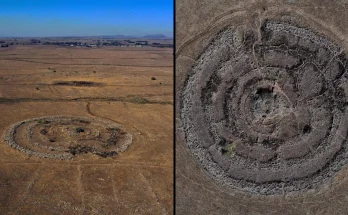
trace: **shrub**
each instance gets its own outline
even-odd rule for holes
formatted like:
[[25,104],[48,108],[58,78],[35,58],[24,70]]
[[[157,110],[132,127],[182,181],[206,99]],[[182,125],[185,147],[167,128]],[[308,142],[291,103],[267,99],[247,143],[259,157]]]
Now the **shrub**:
[[41,120],[37,120],[38,123],[41,124],[48,124],[50,121],[39,119]]
[[84,132],[84,129],[80,127],[78,127],[75,129],[77,133],[80,133]]

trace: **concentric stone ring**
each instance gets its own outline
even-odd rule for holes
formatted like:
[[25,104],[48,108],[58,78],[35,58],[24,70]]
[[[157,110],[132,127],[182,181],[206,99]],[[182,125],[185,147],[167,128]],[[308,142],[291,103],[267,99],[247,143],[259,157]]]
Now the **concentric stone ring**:
[[346,74],[348,62],[342,49],[326,37],[311,30],[283,22],[265,21],[259,33],[252,30],[229,27],[221,30],[199,58],[189,74],[181,95],[181,110],[180,114],[184,129],[187,147],[210,175],[220,183],[240,190],[263,194],[287,193],[315,188],[330,178],[347,163],[348,154],[346,141],[348,121],[346,95],[347,81]]
[[12,147],[27,154],[44,158],[69,159],[81,153],[92,153],[104,157],[114,156],[121,152],[125,151],[132,142],[132,135],[124,131],[122,127],[118,124],[110,121],[84,117],[62,116],[50,116],[25,120],[12,125],[5,135],[5,141]]

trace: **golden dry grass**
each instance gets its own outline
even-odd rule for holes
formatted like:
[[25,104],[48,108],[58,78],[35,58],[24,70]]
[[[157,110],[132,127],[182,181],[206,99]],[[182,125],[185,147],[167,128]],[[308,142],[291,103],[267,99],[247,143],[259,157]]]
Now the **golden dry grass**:
[[[173,98],[173,69],[172,50],[168,49],[105,48],[99,49],[58,48],[51,46],[18,46],[0,50],[0,130],[3,134],[10,125],[19,121],[36,117],[58,115],[95,117],[109,119],[122,124],[134,137],[133,143],[125,153],[113,158],[103,158],[93,155],[80,155],[70,161],[63,161],[30,157],[10,147],[1,139],[0,144],[0,214],[171,214],[173,210]],[[55,85],[55,81],[89,81],[101,84],[93,87]],[[156,76],[156,81],[150,78]]]

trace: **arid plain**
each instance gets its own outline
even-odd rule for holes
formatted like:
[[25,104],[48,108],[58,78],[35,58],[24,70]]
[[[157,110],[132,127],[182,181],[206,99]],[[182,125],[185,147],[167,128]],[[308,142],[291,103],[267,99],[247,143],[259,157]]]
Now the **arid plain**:
[[[173,49],[116,47],[89,48],[63,47],[35,46],[12,46],[0,49],[0,131],[2,135],[0,142],[0,214],[171,214],[173,210],[173,55]],[[3,138],[13,124],[29,119],[52,116],[75,116],[117,123],[126,132],[132,135],[132,141],[127,150],[114,156],[103,157],[90,153],[78,153],[71,158],[66,160],[43,158],[24,153],[11,147]],[[18,135],[17,141],[27,137]]]

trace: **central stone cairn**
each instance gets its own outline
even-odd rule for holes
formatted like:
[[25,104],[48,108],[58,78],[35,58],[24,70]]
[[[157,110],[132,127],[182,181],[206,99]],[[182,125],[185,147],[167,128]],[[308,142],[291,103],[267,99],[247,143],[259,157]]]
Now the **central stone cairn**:
[[109,121],[100,120],[84,117],[56,116],[31,119],[20,122],[12,126],[5,135],[5,139],[10,146],[20,151],[30,155],[46,158],[65,159],[70,159],[78,154],[85,153],[92,153],[102,157],[107,157],[114,156],[121,152],[125,151],[132,142],[132,136],[121,129],[119,124]]
[[212,177],[222,184],[253,193],[266,194],[286,193],[315,188],[331,177],[347,163],[348,152],[346,139],[347,135],[348,117],[346,107],[346,93],[344,87],[347,86],[346,68],[348,64],[342,49],[325,37],[310,30],[285,23],[266,21],[260,29],[260,35],[251,30],[238,30],[230,27],[222,30],[204,51],[189,74],[181,94],[181,118],[188,148]]

